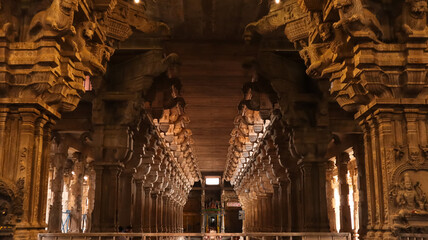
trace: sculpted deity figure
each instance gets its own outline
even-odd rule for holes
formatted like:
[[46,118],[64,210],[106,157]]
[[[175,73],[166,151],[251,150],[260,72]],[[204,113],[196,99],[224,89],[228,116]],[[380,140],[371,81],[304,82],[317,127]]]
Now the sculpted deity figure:
[[405,173],[403,178],[402,183],[397,192],[396,199],[395,198],[396,203],[399,207],[401,209],[401,213],[407,213],[410,211],[413,213],[428,213],[426,210],[427,204],[427,199],[421,188],[419,183],[413,184],[411,179],[409,173]]

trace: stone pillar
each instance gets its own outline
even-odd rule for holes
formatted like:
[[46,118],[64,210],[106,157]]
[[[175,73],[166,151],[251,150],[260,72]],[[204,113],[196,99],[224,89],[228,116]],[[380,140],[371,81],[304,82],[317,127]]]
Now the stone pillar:
[[359,223],[359,229],[358,236],[365,236],[367,232],[368,211],[367,200],[367,184],[366,180],[367,178],[365,174],[366,169],[365,164],[364,144],[363,146],[364,141],[362,136],[358,137],[356,142],[360,142],[353,147],[354,155],[357,161],[358,175],[358,187],[359,199],[358,203],[359,203],[358,207]]
[[290,182],[288,181],[280,181],[279,184],[279,200],[278,205],[279,203],[279,209],[278,209],[281,219],[280,223],[281,223],[280,227],[277,232],[290,232],[291,230],[291,221],[292,211],[290,203]]
[[171,207],[172,211],[172,232],[176,233],[177,231],[177,204],[175,200],[173,200],[172,203],[172,209]]
[[68,154],[68,147],[64,140],[61,136],[57,136],[52,144],[53,146],[53,151],[51,154],[53,159],[54,171],[54,175],[52,180],[51,189],[53,195],[52,200],[52,204],[50,207],[48,225],[48,232],[55,233],[61,233],[62,203],[62,199],[64,180],[64,166],[67,160]]
[[345,152],[339,154],[336,158],[336,164],[338,168],[339,191],[340,197],[340,232],[352,232],[351,213],[349,202],[349,186],[347,180],[348,165],[349,159],[349,154]]
[[290,196],[290,220],[291,218],[290,227],[292,232],[299,232],[303,231],[303,216],[302,201],[300,192],[301,190],[300,176],[299,172],[296,171],[298,170],[293,170],[289,172],[290,180]]
[[163,195],[162,198],[162,231],[165,232],[169,232],[168,219],[168,194],[170,190],[168,188]]
[[146,217],[143,215],[144,201],[144,194],[145,196],[143,189],[144,179],[135,179],[135,187],[136,185],[135,192],[135,200],[133,212],[133,217],[132,224],[133,232],[142,232],[143,230],[143,217]]
[[84,158],[85,158],[81,153],[77,152],[73,154],[73,162],[74,162],[72,170],[72,181],[70,189],[71,189],[69,200],[71,202],[70,223],[70,232],[75,233],[82,232],[82,228],[81,224],[82,220],[82,206],[83,184],[83,180],[85,172],[85,166],[86,162]]
[[151,193],[151,202],[152,204],[150,214],[151,214],[150,225],[150,232],[155,233],[157,232],[157,218],[160,217],[156,214],[158,214],[158,209],[157,211],[158,205],[158,199],[159,195],[157,192],[153,191]]
[[163,232],[163,229],[164,227],[162,223],[163,221],[163,192],[160,192],[157,199],[158,203],[157,204],[157,232]]
[[132,194],[133,176],[134,172],[135,174],[135,169],[133,168],[129,168],[131,169],[124,169],[121,173],[119,180],[119,199],[118,206],[119,204],[118,210],[119,208],[118,215],[118,226],[122,226],[124,228],[128,227],[126,226],[131,226],[131,214],[133,211],[131,210],[132,206]]
[[330,229],[331,232],[337,232],[336,225],[336,219],[334,201],[334,195],[333,178],[335,166],[334,161],[330,161],[327,163],[326,174],[326,186],[327,204],[327,208],[329,221]]
[[224,206],[222,206],[221,213],[221,233],[225,233],[225,210]]
[[92,232],[113,232],[117,231],[118,225],[117,217],[118,207],[119,177],[124,165],[120,163],[107,163],[95,162],[94,167],[96,174],[96,187],[95,197],[94,208],[92,216]]
[[279,232],[281,231],[282,221],[283,223],[282,211],[280,201],[280,197],[279,184],[273,184],[273,191],[271,203],[272,209],[272,214],[268,217],[270,217],[270,221],[273,224],[272,229],[273,232]]
[[258,202],[257,206],[258,216],[258,220],[257,231],[260,232],[266,232],[267,226],[267,221],[266,223],[268,213],[267,210],[267,204],[266,206],[267,200],[267,195],[264,193],[257,195],[257,202]]
[[[44,230],[46,226],[45,221],[46,213],[48,176],[50,139],[51,130],[55,116],[47,110],[39,111],[40,107],[37,104],[33,105],[28,105],[23,108],[16,106],[9,108],[0,102],[0,138],[2,142],[0,148],[0,170],[3,174],[1,180],[4,186],[6,192],[13,193],[14,196],[7,196],[15,202],[4,203],[9,205],[8,209],[15,209],[7,214],[11,217],[14,216],[18,219],[15,223],[11,221],[3,223],[8,225],[15,226],[15,239],[36,239],[37,233]],[[19,99],[19,102],[24,99]]]
[[151,233],[151,227],[152,215],[151,208],[152,210],[151,191],[151,187],[144,186],[144,199],[143,224],[143,232],[149,233],[150,231]]
[[87,225],[86,232],[91,232],[92,226],[92,214],[94,209],[95,197],[96,177],[96,173],[91,165],[87,170],[88,170],[88,180],[89,184],[88,195],[88,208],[87,221]]
[[329,231],[327,211],[326,195],[325,172],[325,162],[310,162],[302,161],[299,165],[301,173],[302,193],[301,197],[303,201],[303,230],[308,232]]
[[201,224],[201,233],[205,233],[206,229],[205,228],[206,223],[205,216],[205,190],[202,190],[201,199],[201,222],[200,220]]
[[264,226],[265,224],[265,231],[269,232],[273,232],[274,228],[274,224],[272,216],[274,215],[273,208],[273,194],[271,193],[267,193],[267,196],[265,200],[265,210],[266,212]]

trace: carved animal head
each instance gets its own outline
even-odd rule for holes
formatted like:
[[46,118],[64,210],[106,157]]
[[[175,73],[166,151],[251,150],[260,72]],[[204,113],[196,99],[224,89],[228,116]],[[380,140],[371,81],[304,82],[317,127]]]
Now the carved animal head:
[[352,0],[335,0],[334,3],[334,7],[337,9],[342,9],[346,10],[346,8],[350,7],[352,4]]
[[72,16],[74,13],[74,11],[77,11],[78,7],[78,0],[57,0],[55,1],[59,1],[59,8],[62,13],[67,16]]
[[89,22],[84,22],[82,28],[82,36],[87,40],[92,40],[94,33],[95,33],[96,25],[95,23],[88,21]]
[[420,19],[424,18],[426,16],[426,12],[428,11],[427,1],[425,0],[412,0],[407,2],[411,3],[410,4],[410,15],[415,18]]

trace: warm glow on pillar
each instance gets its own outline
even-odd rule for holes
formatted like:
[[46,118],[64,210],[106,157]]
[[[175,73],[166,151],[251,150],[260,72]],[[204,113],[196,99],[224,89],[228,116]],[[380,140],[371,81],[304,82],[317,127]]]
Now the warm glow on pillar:
[[280,0],[275,0],[275,3],[278,4],[280,3]]
[[140,4],[140,0],[134,0],[134,3],[138,4],[139,2]]
[[336,183],[334,189],[334,199],[335,216],[336,228],[337,232],[340,232],[340,200],[339,187],[337,183],[338,183],[338,176],[334,176],[333,178],[335,183]]
[[[349,186],[349,198],[348,198],[350,209],[351,217],[351,221],[352,229],[355,229],[354,216],[354,194],[352,186]],[[348,182],[351,177],[350,174],[349,170],[347,173],[347,176]]]

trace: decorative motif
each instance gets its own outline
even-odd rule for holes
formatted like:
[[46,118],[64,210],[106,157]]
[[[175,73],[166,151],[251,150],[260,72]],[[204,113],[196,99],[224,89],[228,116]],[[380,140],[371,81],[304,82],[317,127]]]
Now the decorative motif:
[[332,25],[336,29],[341,27],[349,34],[354,37],[367,37],[372,40],[379,42],[379,38],[383,35],[381,26],[376,16],[370,11],[363,7],[361,0],[335,0],[334,6],[339,12],[340,20]]
[[394,154],[394,158],[396,162],[397,162],[401,161],[404,155],[404,146],[399,145],[401,146],[396,146],[393,148]]
[[413,184],[408,172],[405,172],[399,183],[394,186],[390,194],[399,210],[401,215],[412,214],[427,214],[428,216],[427,207],[428,207],[426,194],[422,191],[420,182]]
[[74,26],[73,27],[74,12],[77,11],[78,1],[76,0],[54,0],[49,8],[36,14],[33,18],[30,24],[29,30],[29,36],[31,41],[35,41],[39,39],[44,36],[54,36],[72,34],[76,33]]
[[5,37],[8,41],[13,42],[15,41],[18,35],[18,20],[16,17],[11,14],[13,10],[12,11],[13,7],[11,1],[6,2],[2,1],[4,2],[0,2],[0,37]]
[[427,14],[428,8],[426,0],[405,0],[405,2],[401,16],[397,18],[396,25],[396,35],[399,41],[404,42],[409,36],[416,35],[420,35],[424,36],[427,35]]

